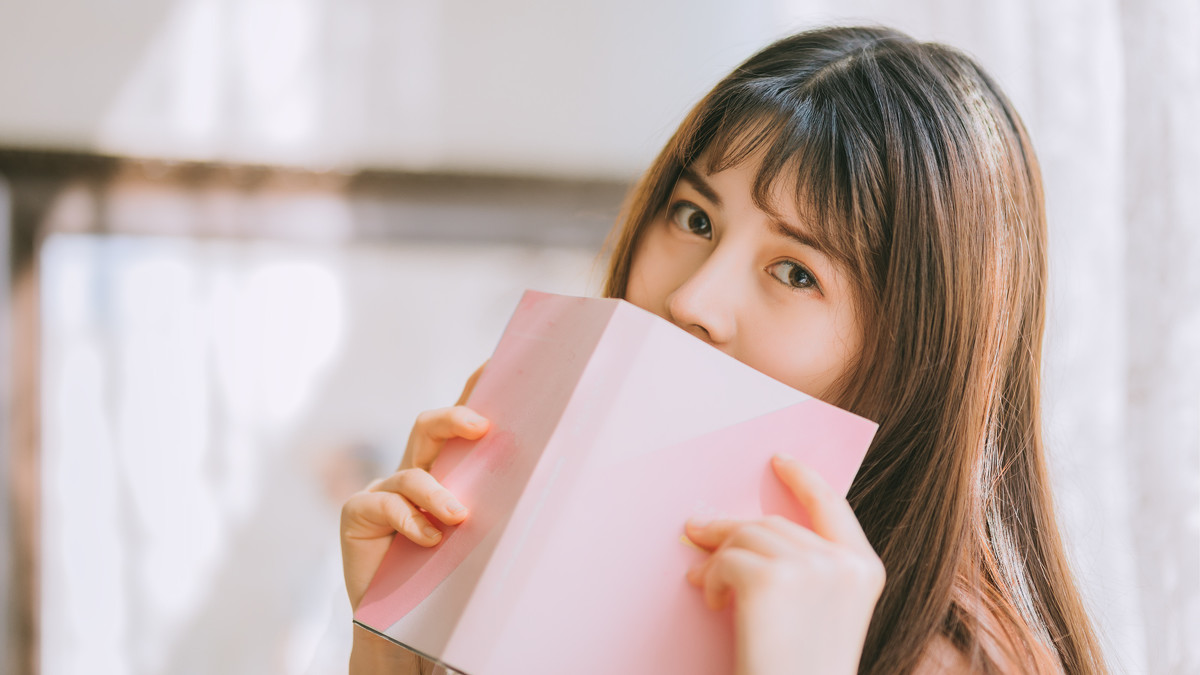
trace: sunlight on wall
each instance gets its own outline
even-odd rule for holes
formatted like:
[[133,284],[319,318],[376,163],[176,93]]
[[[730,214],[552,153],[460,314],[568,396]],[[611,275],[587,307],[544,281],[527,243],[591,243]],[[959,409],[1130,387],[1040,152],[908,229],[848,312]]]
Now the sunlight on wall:
[[342,499],[398,460],[416,412],[452,400],[466,375],[487,356],[524,285],[583,294],[594,254],[588,251],[436,246],[343,249],[121,237],[57,236],[48,241],[43,257],[45,373],[43,665],[45,673],[313,673],[345,671],[350,618],[341,587],[336,521]]
[[186,157],[204,159],[245,157],[278,162],[329,161],[322,153],[339,139],[327,129],[320,129],[327,92],[323,90],[322,36],[320,31],[322,3],[318,0],[293,1],[273,0],[185,0],[177,3],[124,84],[102,122],[99,142],[102,149],[133,154]]
[[46,249],[47,403],[46,485],[47,537],[46,625],[86,645],[81,649],[55,649],[53,637],[45,648],[47,672],[82,672],[104,663],[116,671],[162,671],[168,664],[168,650],[204,599],[217,567],[232,554],[230,532],[254,513],[278,433],[302,411],[338,349],[343,318],[337,278],[320,264],[277,256],[240,267],[205,265],[204,246],[161,240],[150,243],[121,240],[102,243],[84,238],[55,239]]
[[[781,34],[780,9],[770,0],[732,4],[715,1],[673,0],[657,3],[623,0],[600,4],[566,4],[545,0],[458,4],[426,0],[178,0],[153,10],[163,15],[156,28],[124,36],[143,50],[111,68],[123,68],[92,131],[97,149],[117,154],[301,166],[317,169],[383,168],[628,178],[642,170],[691,104],[724,73],[759,46]],[[120,35],[114,30],[88,38],[97,52]]]

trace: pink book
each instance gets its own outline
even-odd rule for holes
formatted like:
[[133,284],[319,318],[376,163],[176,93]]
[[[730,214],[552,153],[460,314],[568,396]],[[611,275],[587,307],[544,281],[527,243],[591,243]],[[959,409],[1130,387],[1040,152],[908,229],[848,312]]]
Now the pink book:
[[568,297],[530,291],[524,295],[467,404],[492,421],[492,429],[480,440],[449,443],[431,471],[472,511],[462,526],[444,528],[443,542],[428,550],[397,536],[356,613],[355,622],[455,671],[477,675],[545,673],[599,674],[732,673],[734,637],[730,611],[714,612],[705,606],[701,592],[686,582],[686,570],[704,555],[682,536],[688,517],[753,517],[777,513],[806,523],[798,505],[775,476],[768,462],[774,453],[790,453],[815,469],[837,490],[845,495],[875,432],[876,424],[810,397],[748,367],[657,316],[621,300]]

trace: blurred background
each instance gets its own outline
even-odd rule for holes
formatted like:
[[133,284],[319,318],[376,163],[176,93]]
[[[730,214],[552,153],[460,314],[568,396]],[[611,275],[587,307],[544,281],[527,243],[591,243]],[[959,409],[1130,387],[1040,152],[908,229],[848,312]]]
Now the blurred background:
[[770,41],[793,31],[832,22],[885,23],[975,54],[1025,115],[1043,164],[1050,212],[1053,280],[1046,364],[1046,427],[1060,511],[1078,576],[1117,673],[1200,673],[1200,91],[1200,4],[1192,0],[878,0],[610,1],[605,2],[381,0],[11,0],[0,4],[0,473],[1,671],[8,673],[344,673],[351,630],[337,547],[337,514],[343,498],[398,463],[415,413],[452,402],[467,375],[487,357],[523,288],[595,294],[602,278],[601,247],[625,192],[695,101],[733,66]]

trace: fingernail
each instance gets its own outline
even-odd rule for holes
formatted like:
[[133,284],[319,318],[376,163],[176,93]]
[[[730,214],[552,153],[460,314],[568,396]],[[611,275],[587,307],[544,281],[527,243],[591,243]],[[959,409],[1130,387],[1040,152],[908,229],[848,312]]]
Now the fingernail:
[[479,427],[484,425],[488,422],[485,418],[475,413],[467,413],[465,419],[466,425],[473,427]]
[[437,539],[441,537],[441,531],[431,525],[426,525],[422,527],[423,534],[428,538],[433,539]]
[[449,512],[456,515],[466,510],[465,506],[455,499],[451,499],[446,503],[446,507]]
[[774,460],[778,462],[790,463],[794,463],[796,460],[792,457],[788,455],[780,453],[778,453],[773,456]]

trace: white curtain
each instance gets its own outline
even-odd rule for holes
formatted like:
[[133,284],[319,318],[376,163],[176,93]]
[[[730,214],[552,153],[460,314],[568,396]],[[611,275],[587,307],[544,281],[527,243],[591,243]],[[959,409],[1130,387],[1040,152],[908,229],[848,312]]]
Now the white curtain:
[[1147,665],[1150,672],[1200,673],[1200,330],[1200,154],[1200,4],[1194,0],[1123,1],[1121,6],[1123,67],[1125,76],[1123,135],[1121,210],[1126,250],[1117,262],[1118,277],[1130,279],[1121,320],[1126,334],[1124,435],[1117,439],[1132,490],[1133,543],[1137,562],[1137,585],[1147,641]]

